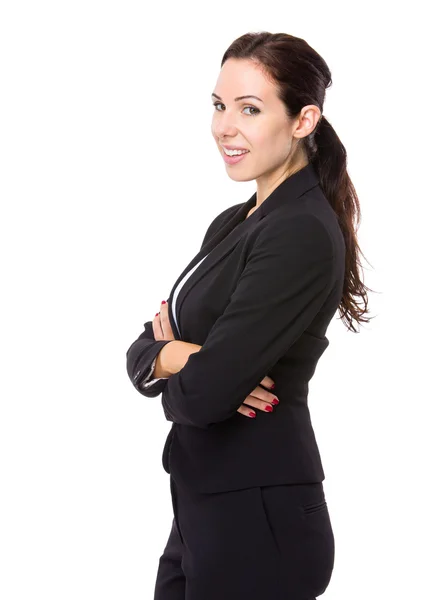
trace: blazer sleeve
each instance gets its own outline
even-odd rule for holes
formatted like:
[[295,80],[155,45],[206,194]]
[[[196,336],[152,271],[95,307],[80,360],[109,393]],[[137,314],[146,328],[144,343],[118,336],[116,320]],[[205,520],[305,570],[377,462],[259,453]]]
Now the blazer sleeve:
[[[153,332],[152,321],[149,321],[144,324],[144,330],[139,336],[131,345],[127,351],[126,356],[127,373],[135,388],[143,395],[147,397],[156,397],[164,390],[168,378],[160,378],[152,379],[156,357],[164,345],[173,340],[166,340],[156,341]],[[240,203],[225,209],[215,217],[206,231],[201,247],[202,248],[220,228],[236,209],[240,208]]]
[[153,378],[153,373],[155,368],[157,356],[153,359],[148,373],[141,383],[142,387],[146,389],[152,386],[159,381],[163,379],[168,379],[165,377]]
[[154,360],[162,348],[172,340],[155,340],[152,325],[152,321],[149,321],[144,324],[144,330],[136,340],[131,345],[127,351],[126,355],[127,359],[127,373],[135,388],[143,395],[149,397],[154,397],[160,394],[164,388],[167,378],[162,378],[151,386],[145,387],[144,383],[151,369]]
[[257,236],[237,285],[224,312],[216,321],[199,352],[191,354],[183,369],[168,378],[162,396],[163,410],[174,422],[206,429],[233,416],[246,398],[303,333],[323,306],[332,288],[334,279],[334,248],[329,234],[320,220],[310,213],[266,225]]

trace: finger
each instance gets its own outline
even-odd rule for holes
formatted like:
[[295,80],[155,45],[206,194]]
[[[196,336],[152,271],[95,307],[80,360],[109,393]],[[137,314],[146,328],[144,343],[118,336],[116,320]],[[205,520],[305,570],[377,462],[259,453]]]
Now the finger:
[[169,318],[168,309],[168,301],[161,305],[160,313],[160,317],[163,333],[166,338],[170,338],[174,336],[170,322]]
[[262,400],[253,395],[249,395],[244,401],[244,404],[253,408],[256,408],[264,412],[272,412],[274,409],[272,403]]
[[268,376],[265,376],[260,383],[265,386],[265,387],[270,388],[274,387],[275,384],[272,378]]
[[256,413],[250,408],[243,404],[242,404],[237,411],[242,414],[250,418],[254,418],[256,417]]
[[275,394],[266,390],[260,386],[257,386],[251,393],[250,395],[259,399],[262,401],[266,401],[267,403],[275,405],[279,403],[279,400]]
[[152,324],[154,337],[156,341],[162,340],[164,339],[162,327],[161,326],[159,312],[153,319],[153,320]]

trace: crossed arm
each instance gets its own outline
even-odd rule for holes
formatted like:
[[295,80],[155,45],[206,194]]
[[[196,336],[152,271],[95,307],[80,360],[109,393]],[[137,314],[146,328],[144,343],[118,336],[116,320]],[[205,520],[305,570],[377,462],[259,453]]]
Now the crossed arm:
[[[167,340],[157,341],[150,340],[150,322],[145,325],[145,331],[128,350],[129,374],[138,390],[144,395],[154,396],[162,392],[162,404],[167,420],[206,429],[233,416],[248,395],[304,332],[322,308],[331,291],[334,278],[334,248],[328,232],[318,218],[310,214],[302,214],[267,226],[259,233],[236,287],[224,312],[215,322],[203,346],[197,351],[190,354],[183,368],[145,389],[140,386],[140,381],[145,380],[155,357],[165,345],[175,343]],[[146,365],[144,370],[137,365]]]
[[261,230],[249,255],[244,269],[226,308],[213,325],[201,349],[191,355],[182,369],[168,378],[162,393],[162,406],[167,417],[174,422],[206,429],[233,416],[245,399],[286,353],[310,325],[327,300],[334,285],[334,247],[329,234],[320,220],[311,214],[304,214],[267,225]]

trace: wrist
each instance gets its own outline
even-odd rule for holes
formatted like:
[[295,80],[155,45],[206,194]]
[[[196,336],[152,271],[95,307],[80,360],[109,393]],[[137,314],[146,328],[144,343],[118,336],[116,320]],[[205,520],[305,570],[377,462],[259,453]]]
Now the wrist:
[[[186,363],[190,355],[200,350],[201,346],[196,344],[185,342],[178,340],[173,340],[163,346],[157,357],[154,373],[153,372],[153,377],[168,377],[180,371]],[[156,375],[158,371],[161,375]]]
[[171,367],[171,348],[169,348],[174,342],[173,340],[163,345],[163,346],[158,354],[157,353],[155,367],[152,376],[153,379],[158,378],[164,378],[168,377],[172,374]]

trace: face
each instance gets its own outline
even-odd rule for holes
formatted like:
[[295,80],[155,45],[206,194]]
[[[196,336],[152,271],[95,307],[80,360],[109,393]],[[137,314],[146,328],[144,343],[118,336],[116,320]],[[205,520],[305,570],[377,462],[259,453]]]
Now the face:
[[[288,119],[283,102],[278,98],[276,89],[273,84],[257,64],[250,60],[230,58],[225,62],[219,74],[214,90],[218,97],[211,95],[212,101],[215,105],[212,121],[211,131],[225,165],[230,178],[237,181],[249,181],[253,179],[267,187],[267,182],[279,180],[284,173],[295,165],[295,150],[300,139],[309,133],[316,125],[320,112],[318,108],[311,105],[301,111],[307,118]],[[232,160],[224,154],[223,145],[233,146],[248,150],[240,159],[236,157]],[[308,163],[298,151],[297,156],[301,167]],[[238,96],[253,95],[257,98],[248,97],[235,101]]]

